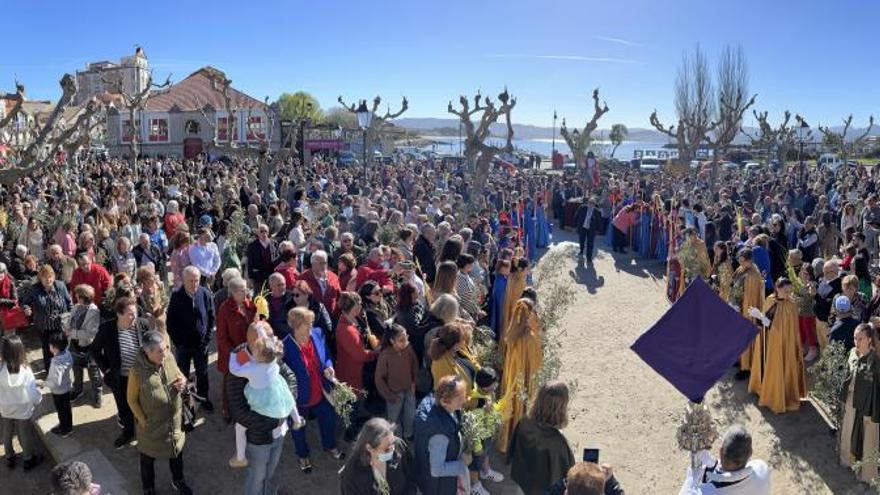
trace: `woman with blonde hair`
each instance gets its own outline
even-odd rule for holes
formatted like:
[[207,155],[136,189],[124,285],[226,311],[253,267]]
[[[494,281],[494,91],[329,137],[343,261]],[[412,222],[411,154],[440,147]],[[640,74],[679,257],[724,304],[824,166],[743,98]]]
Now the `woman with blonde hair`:
[[510,438],[517,425],[526,412],[526,404],[520,397],[528,397],[528,403],[533,402],[536,391],[536,376],[543,362],[542,333],[536,309],[536,291],[532,288],[527,288],[515,305],[511,322],[504,336],[503,367],[501,394],[503,394],[499,402],[504,420],[499,432],[497,446],[502,453],[506,452]]

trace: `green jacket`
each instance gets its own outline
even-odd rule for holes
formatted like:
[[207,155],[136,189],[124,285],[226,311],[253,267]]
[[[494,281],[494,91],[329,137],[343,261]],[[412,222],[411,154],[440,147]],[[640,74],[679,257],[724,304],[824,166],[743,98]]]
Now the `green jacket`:
[[138,451],[150,457],[167,459],[177,457],[183,450],[186,435],[182,429],[182,396],[170,386],[178,377],[182,376],[173,356],[169,352],[160,368],[150,362],[144,353],[140,351],[129,373],[129,383],[127,396],[129,404],[137,420],[136,434]]

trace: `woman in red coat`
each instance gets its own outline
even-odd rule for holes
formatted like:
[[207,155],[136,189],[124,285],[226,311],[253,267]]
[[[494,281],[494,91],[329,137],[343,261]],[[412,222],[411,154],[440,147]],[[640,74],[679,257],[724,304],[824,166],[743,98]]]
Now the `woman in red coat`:
[[226,391],[226,383],[229,370],[229,362],[231,351],[237,346],[247,341],[247,330],[249,326],[255,319],[256,309],[252,300],[247,297],[247,283],[243,278],[237,277],[230,280],[227,285],[229,296],[220,306],[217,312],[216,323],[217,330],[216,335],[218,355],[217,367],[223,378],[222,395],[222,412],[224,419],[229,418],[228,407],[228,399]]
[[[364,390],[364,367],[367,363],[374,362],[378,355],[377,347],[378,343],[377,339],[369,333],[362,333],[359,327],[358,318],[362,312],[361,300],[358,294],[353,292],[342,292],[338,299],[338,307],[340,315],[336,331],[337,357],[335,370],[337,379],[360,391]],[[354,437],[359,428],[358,421],[359,411],[363,405],[363,399],[360,399],[353,409],[351,424],[345,435],[347,440]]]
[[363,390],[363,368],[365,363],[375,360],[379,354],[375,350],[376,338],[369,334],[366,339],[372,342],[365,342],[365,337],[359,328],[358,318],[362,312],[361,300],[358,294],[351,292],[344,292],[339,295],[338,304],[340,311],[340,316],[336,331],[337,347],[337,358],[336,375],[339,380],[346,383],[356,390]]

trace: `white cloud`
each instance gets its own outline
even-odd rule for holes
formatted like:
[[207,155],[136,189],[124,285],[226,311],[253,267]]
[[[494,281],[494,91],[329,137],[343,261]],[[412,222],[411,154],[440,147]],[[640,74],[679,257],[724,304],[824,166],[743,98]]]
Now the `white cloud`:
[[633,47],[643,47],[644,45],[640,43],[620,38],[604,36],[594,36],[594,38],[598,40],[610,42]]

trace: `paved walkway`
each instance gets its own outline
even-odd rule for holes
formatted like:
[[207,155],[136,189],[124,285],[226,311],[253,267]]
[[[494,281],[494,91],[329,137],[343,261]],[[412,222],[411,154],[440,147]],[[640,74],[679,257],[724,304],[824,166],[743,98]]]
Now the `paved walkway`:
[[[665,263],[654,260],[639,260],[630,255],[613,255],[602,250],[595,261],[595,268],[589,268],[570,258],[565,268],[579,286],[577,298],[565,319],[568,331],[563,338],[563,380],[577,379],[580,383],[571,408],[576,417],[564,432],[577,456],[584,447],[600,447],[601,461],[611,463],[628,494],[678,494],[689,459],[688,454],[677,449],[674,435],[687,400],[634,354],[628,347],[669,308],[664,296]],[[768,460],[773,468],[773,494],[851,494],[874,493],[859,485],[849,471],[838,466],[833,436],[810,402],[803,402],[799,412],[777,415],[757,406],[755,396],[747,394],[744,383],[733,381],[732,370],[709,394],[706,399],[722,432],[732,422],[742,423],[753,434],[755,457]],[[572,233],[555,234],[556,240],[577,241]]]
[[[668,308],[662,293],[664,264],[656,261],[636,261],[629,255],[612,256],[600,251],[593,269],[566,259],[564,269],[578,285],[576,300],[563,321],[567,331],[563,339],[563,379],[578,379],[579,386],[571,404],[573,419],[565,431],[577,458],[584,447],[600,447],[601,461],[611,463],[628,494],[677,494],[689,456],[676,449],[674,435],[685,399],[628,349],[632,342]],[[860,487],[848,471],[837,466],[832,435],[807,401],[799,412],[777,416],[757,406],[754,398],[728,376],[707,397],[718,423],[742,422],[754,435],[756,456],[769,461],[774,469],[774,494],[850,494],[873,493]],[[111,445],[118,433],[112,396],[106,394],[104,408],[98,411],[83,403],[74,409],[75,435],[63,441],[45,433],[49,450],[58,460],[81,459],[92,465],[98,481],[112,494],[139,493],[137,454],[134,446],[115,451]],[[207,416],[204,423],[188,436],[185,451],[185,470],[196,493],[239,494],[244,471],[228,469],[226,463],[233,449],[233,433],[217,413]],[[290,441],[286,445],[280,469],[283,494],[338,494],[338,470],[341,464],[320,451],[316,429],[310,425],[309,436],[315,472],[307,476],[300,474]],[[4,465],[0,493],[48,493],[49,463],[25,476],[20,468],[9,474]],[[156,481],[161,493],[171,493],[167,467],[159,462]],[[212,397],[219,406],[219,375],[211,371]],[[513,494],[512,483],[489,486],[493,494]],[[49,413],[38,422],[44,431],[55,424],[54,413]],[[569,232],[555,232],[557,241],[575,241],[575,236]],[[42,407],[46,411],[53,409],[48,396]],[[39,351],[30,354],[37,360]]]

